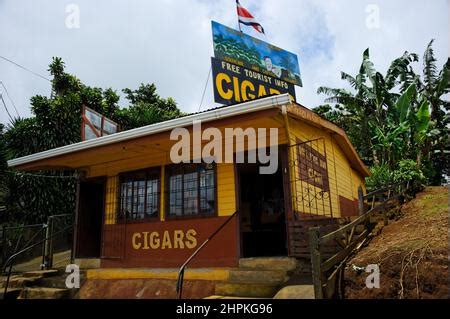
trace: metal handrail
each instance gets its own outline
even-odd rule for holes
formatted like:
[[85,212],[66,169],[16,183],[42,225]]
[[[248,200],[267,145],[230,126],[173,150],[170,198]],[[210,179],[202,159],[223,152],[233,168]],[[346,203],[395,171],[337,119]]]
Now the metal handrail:
[[8,227],[10,226],[4,227],[2,228],[5,230],[19,229],[28,228],[34,228],[41,227],[46,224],[40,223],[42,224],[25,225],[20,226],[16,226]]
[[[6,252],[6,246],[7,244],[10,240],[7,235],[8,231],[15,230],[20,230],[21,232],[18,237],[15,243],[15,247],[13,251],[14,253],[18,251],[19,247],[21,244],[23,237],[23,232],[25,229],[29,229],[36,228],[40,227],[41,229],[32,236],[32,238],[27,241],[22,247],[25,247],[35,239],[47,226],[47,224],[43,223],[41,224],[23,225],[19,226],[5,227],[2,228],[2,243],[4,246]],[[4,258],[2,257],[0,265],[2,265],[4,260]]]
[[223,227],[229,223],[229,222],[238,212],[236,211],[219,227],[197,248],[194,252],[182,265],[179,270],[178,275],[176,287],[176,291],[178,294],[178,299],[181,299],[182,295],[182,291],[184,278],[184,274],[186,266],[191,262],[204,246],[223,229]]
[[69,225],[69,226],[55,233],[36,243],[25,248],[9,257],[5,263],[4,267],[3,272],[5,271],[9,263],[9,267],[6,281],[4,289],[4,292],[3,299],[5,299],[10,279],[12,268],[14,264],[13,262],[15,258],[22,254],[23,253],[39,245],[61,233],[73,227],[73,225]]

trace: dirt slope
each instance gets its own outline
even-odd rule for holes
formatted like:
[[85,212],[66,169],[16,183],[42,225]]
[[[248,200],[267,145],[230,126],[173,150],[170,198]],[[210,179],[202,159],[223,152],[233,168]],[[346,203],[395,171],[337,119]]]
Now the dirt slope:
[[[403,206],[399,218],[383,228],[380,234],[373,238],[370,243],[348,262],[345,274],[346,288],[345,292],[346,298],[443,298],[449,298],[449,289],[448,264],[449,260],[448,247],[449,193],[448,187],[429,187]],[[369,274],[363,270],[358,272],[352,265],[365,268],[369,264],[378,264],[380,271],[380,288],[366,288],[365,279]]]

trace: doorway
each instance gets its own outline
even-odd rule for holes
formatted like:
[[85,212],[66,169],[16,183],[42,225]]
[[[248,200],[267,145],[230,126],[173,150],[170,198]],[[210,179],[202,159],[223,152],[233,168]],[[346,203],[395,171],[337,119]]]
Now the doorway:
[[287,243],[283,180],[280,160],[276,174],[260,174],[259,170],[260,164],[252,164],[248,163],[242,164],[237,164],[237,169],[239,188],[239,200],[241,243],[241,257],[248,257],[277,256],[287,256]]
[[104,207],[105,185],[105,179],[94,179],[80,182],[79,197],[76,244],[76,252],[75,256],[78,258],[99,258],[101,250],[101,242],[102,226]]

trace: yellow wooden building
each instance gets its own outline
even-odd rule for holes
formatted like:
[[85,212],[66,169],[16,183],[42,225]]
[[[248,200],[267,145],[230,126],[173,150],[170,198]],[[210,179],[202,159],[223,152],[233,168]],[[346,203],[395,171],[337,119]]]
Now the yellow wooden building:
[[[24,171],[49,169],[56,170],[74,170],[80,173],[75,234],[75,257],[80,258],[97,258],[102,267],[179,267],[193,251],[231,216],[230,220],[191,263],[196,267],[236,266],[240,257],[269,256],[288,256],[301,257],[307,255],[306,228],[314,224],[335,223],[338,218],[347,218],[358,214],[357,205],[358,187],[364,188],[364,179],[369,173],[343,130],[290,99],[288,95],[277,95],[235,105],[215,109],[34,154],[9,161],[9,166]],[[193,137],[210,129],[222,133],[220,143],[224,149],[231,145],[233,151],[211,163],[198,160],[202,150],[208,144],[208,140],[201,140],[200,150],[196,149],[194,140],[189,147],[191,163],[174,163],[169,154],[178,141],[170,137],[175,128],[185,128]],[[249,163],[250,154],[263,144],[267,152],[276,146],[277,154],[277,168],[273,174],[260,174],[260,168],[268,165],[260,161]],[[251,143],[244,137],[254,129],[257,143]],[[269,138],[270,129],[277,129],[277,140]],[[200,120],[202,125],[199,134],[194,127]],[[227,129],[234,129],[235,135],[227,135]],[[244,163],[237,163],[240,155],[245,159]]]

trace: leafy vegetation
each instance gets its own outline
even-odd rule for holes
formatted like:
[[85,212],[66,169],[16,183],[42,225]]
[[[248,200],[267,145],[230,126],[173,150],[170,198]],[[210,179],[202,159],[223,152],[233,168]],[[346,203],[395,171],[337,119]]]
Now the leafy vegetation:
[[353,76],[341,71],[341,78],[350,84],[352,91],[338,88],[320,87],[317,94],[327,94],[326,103],[314,109],[315,112],[333,122],[344,129],[364,161],[372,168],[372,177],[367,180],[369,189],[384,184],[388,180],[405,178],[408,171],[415,173],[407,178],[416,179],[420,183],[441,184],[444,174],[449,175],[447,158],[450,151],[448,132],[450,102],[444,99],[450,88],[450,58],[439,72],[438,72],[431,41],[426,48],[423,58],[423,75],[414,73],[413,64],[419,62],[418,54],[406,52],[400,57],[394,60],[384,75],[377,71],[370,59],[369,49],[364,51],[359,73]]
[[366,186],[368,190],[375,190],[390,184],[409,182],[412,193],[415,193],[423,188],[426,183],[426,179],[422,171],[418,167],[415,160],[400,160],[393,169],[386,164],[375,165],[370,168],[371,176],[366,179]]
[[134,90],[127,88],[123,90],[129,103],[128,107],[120,108],[119,103],[119,95],[112,88],[104,89],[86,86],[76,77],[65,72],[65,65],[61,58],[54,58],[48,69],[52,77],[52,89],[50,97],[37,95],[31,98],[31,111],[34,116],[29,118],[17,118],[7,126],[6,131],[0,126],[0,206],[6,205],[6,210],[0,213],[0,224],[8,223],[13,224],[44,222],[48,215],[56,214],[73,213],[75,209],[75,198],[76,180],[73,176],[74,172],[56,172],[48,171],[36,172],[32,175],[9,171],[6,167],[6,160],[35,153],[81,141],[81,107],[85,105],[117,122],[122,130],[126,130],[178,117],[183,115],[172,98],[164,99],[157,95],[155,84],[141,84],[138,89]]

